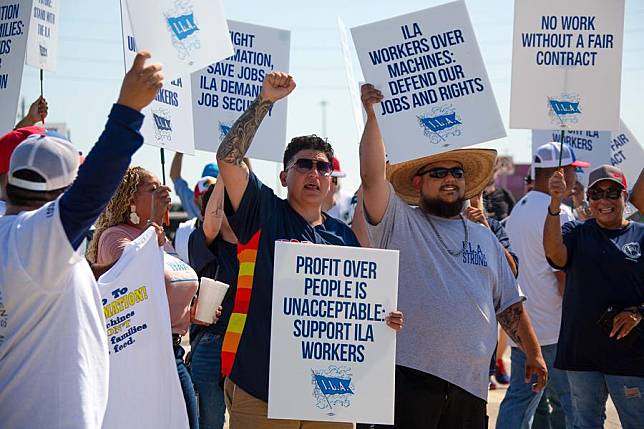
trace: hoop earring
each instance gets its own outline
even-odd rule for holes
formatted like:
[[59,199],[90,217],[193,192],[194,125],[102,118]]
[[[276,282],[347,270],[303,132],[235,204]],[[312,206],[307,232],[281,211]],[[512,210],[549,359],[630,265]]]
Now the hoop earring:
[[136,207],[135,205],[131,205],[130,207],[131,211],[129,215],[129,219],[132,224],[137,225],[140,223],[140,218],[136,212]]

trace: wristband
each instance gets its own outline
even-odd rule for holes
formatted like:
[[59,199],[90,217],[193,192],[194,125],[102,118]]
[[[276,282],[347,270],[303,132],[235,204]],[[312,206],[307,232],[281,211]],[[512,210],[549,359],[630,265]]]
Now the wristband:
[[557,211],[559,212],[554,213],[550,210],[550,206],[548,206],[548,215],[553,216],[559,216],[561,212],[561,210]]

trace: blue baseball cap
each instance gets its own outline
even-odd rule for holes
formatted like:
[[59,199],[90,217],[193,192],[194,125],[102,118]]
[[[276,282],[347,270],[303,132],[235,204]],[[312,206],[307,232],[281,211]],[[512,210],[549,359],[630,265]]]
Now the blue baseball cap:
[[202,173],[201,177],[205,177],[209,176],[212,177],[217,178],[219,174],[219,169],[216,163],[210,163],[205,165]]

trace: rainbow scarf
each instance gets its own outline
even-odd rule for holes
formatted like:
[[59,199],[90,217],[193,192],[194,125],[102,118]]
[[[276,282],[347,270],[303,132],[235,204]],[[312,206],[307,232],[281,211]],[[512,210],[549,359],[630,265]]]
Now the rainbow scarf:
[[230,375],[246,321],[252,290],[258,247],[261,234],[261,228],[246,244],[238,243],[237,250],[237,256],[239,263],[239,270],[233,311],[231,315],[222,345],[221,362],[221,371],[224,376]]

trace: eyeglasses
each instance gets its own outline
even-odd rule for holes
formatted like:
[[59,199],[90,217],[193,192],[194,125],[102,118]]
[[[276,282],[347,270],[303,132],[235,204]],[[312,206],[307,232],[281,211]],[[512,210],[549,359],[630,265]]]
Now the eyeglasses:
[[461,167],[456,167],[448,168],[442,167],[438,167],[434,168],[428,170],[419,172],[417,176],[421,176],[425,174],[429,174],[433,178],[441,179],[445,178],[450,173],[454,178],[459,179],[464,176],[464,169]]
[[600,189],[592,188],[587,191],[587,195],[590,200],[597,201],[603,199],[617,200],[621,197],[622,193],[622,189],[616,188],[609,188],[604,190]]
[[307,159],[305,158],[300,158],[293,162],[290,167],[287,168],[287,170],[292,167],[295,167],[296,171],[300,173],[305,174],[311,172],[315,168],[321,176],[330,176],[333,171],[333,167],[332,163],[324,161]]

